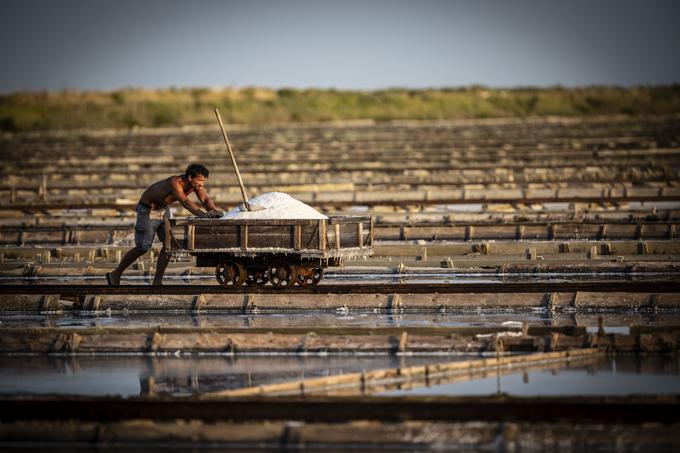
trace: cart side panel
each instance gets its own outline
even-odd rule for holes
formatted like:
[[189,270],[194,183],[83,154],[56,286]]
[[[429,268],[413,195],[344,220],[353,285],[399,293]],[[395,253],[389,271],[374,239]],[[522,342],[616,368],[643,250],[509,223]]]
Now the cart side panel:
[[194,245],[196,249],[207,248],[219,248],[240,247],[240,231],[238,226],[232,225],[196,225],[194,235]]
[[370,253],[372,226],[371,218],[345,216],[338,219],[332,217],[329,221],[323,220],[307,224],[295,221],[278,220],[274,223],[265,223],[261,220],[250,223],[200,223],[186,222],[172,226],[173,235],[176,240],[173,249],[210,253],[272,253],[273,249],[278,253],[293,254],[300,253],[306,256],[317,254],[321,257],[328,258],[338,256],[353,256],[357,254]]
[[319,224],[315,225],[305,225],[301,227],[301,249],[319,249]]
[[168,219],[163,226],[166,234],[164,245],[166,249],[170,251],[185,250],[189,248],[189,226],[185,225],[179,226],[175,225],[175,219]]
[[355,223],[350,223],[338,225],[340,226],[341,243],[342,247],[358,247],[359,238],[357,232],[357,226],[360,222]]
[[[319,249],[318,225],[255,225],[247,225],[247,248],[271,248],[296,249],[296,227],[301,231],[298,237],[299,249]],[[195,225],[194,230],[194,249],[241,247],[243,237],[242,230],[245,226],[233,225]],[[176,231],[180,232],[182,227],[175,227]],[[181,247],[186,247],[186,240]]]
[[249,225],[248,230],[248,248],[282,248],[293,249],[293,242],[294,238],[292,226],[280,225]]
[[334,249],[352,247],[360,247],[368,245],[368,237],[370,229],[369,223],[359,221],[357,222],[347,222],[330,224],[327,233],[328,243],[330,248]]

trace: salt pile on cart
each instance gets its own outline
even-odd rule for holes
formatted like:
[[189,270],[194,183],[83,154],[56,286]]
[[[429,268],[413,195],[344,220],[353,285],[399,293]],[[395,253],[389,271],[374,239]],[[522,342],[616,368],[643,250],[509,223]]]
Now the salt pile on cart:
[[268,282],[275,286],[284,288],[296,284],[303,286],[316,285],[323,277],[324,269],[330,266],[341,266],[345,259],[372,256],[373,234],[373,222],[371,217],[345,216],[325,216],[309,206],[283,193],[271,192],[251,199],[248,203],[265,208],[258,211],[243,211],[238,208],[229,211],[220,219],[197,218],[173,219],[166,221],[167,230],[165,248],[171,254],[187,253],[196,256],[196,264],[200,267],[215,266],[218,283],[225,287],[239,286],[245,283],[249,285],[264,285]]
[[263,210],[253,211],[244,211],[239,207],[233,209],[224,214],[221,219],[328,219],[328,217],[302,202],[285,193],[279,192],[269,192],[256,197],[249,200],[249,204],[261,207]]

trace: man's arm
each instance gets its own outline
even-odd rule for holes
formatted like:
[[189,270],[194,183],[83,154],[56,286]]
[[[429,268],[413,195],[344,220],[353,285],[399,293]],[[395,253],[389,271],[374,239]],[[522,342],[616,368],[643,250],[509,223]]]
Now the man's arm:
[[223,213],[220,209],[216,207],[204,188],[199,188],[201,189],[196,190],[196,195],[199,200],[207,211],[209,215],[221,217]]
[[200,208],[197,204],[192,201],[185,195],[180,178],[172,178],[171,183],[173,196],[188,210],[193,214],[197,216],[204,216],[205,214]]

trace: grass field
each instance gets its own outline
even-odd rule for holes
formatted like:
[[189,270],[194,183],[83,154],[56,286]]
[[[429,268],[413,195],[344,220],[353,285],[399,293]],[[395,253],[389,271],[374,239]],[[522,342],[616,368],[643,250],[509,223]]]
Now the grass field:
[[401,119],[443,119],[542,116],[581,116],[611,114],[639,115],[680,113],[680,85],[626,88],[597,86],[580,88],[555,87],[542,89],[534,88],[492,89],[481,86],[445,89],[393,89],[373,91],[349,91],[312,89],[222,88],[192,88],[154,90],[128,89],[109,92],[75,91],[16,93],[0,96],[0,130],[8,132],[57,129],[159,127],[214,123],[213,108],[219,107],[226,122],[246,124],[367,119],[382,121]]

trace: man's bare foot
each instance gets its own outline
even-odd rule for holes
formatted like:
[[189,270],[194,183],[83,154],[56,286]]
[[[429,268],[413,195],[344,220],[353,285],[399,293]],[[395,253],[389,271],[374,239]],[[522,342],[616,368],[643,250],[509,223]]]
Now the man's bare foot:
[[120,284],[120,277],[122,276],[114,271],[113,271],[106,273],[106,279],[109,286],[119,286]]

